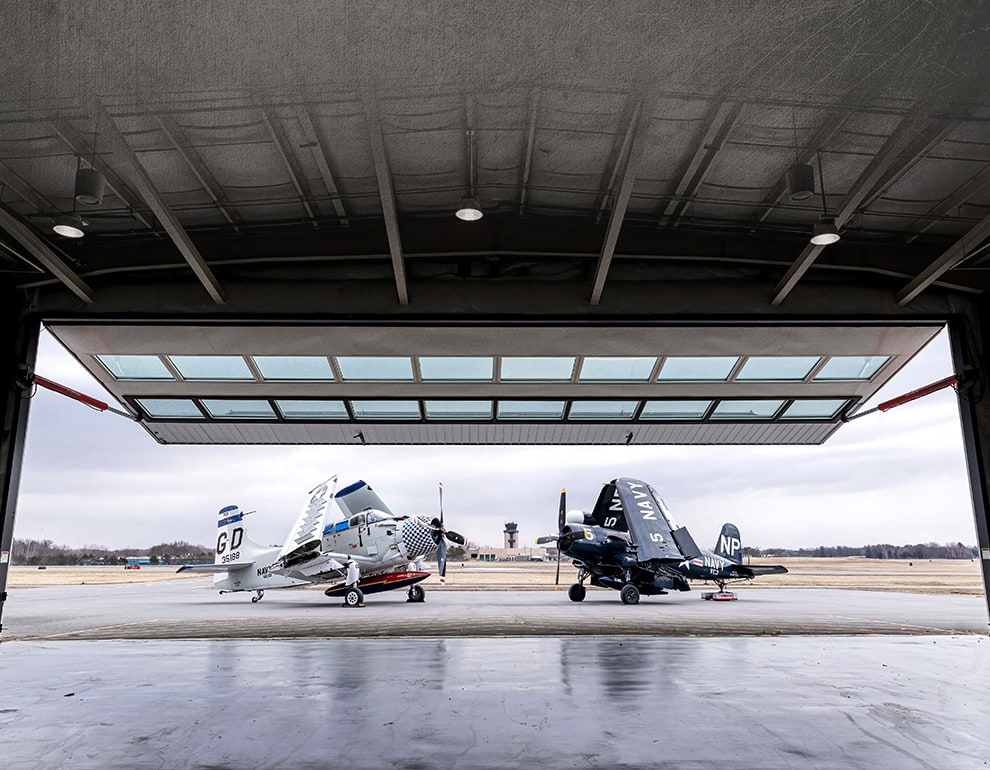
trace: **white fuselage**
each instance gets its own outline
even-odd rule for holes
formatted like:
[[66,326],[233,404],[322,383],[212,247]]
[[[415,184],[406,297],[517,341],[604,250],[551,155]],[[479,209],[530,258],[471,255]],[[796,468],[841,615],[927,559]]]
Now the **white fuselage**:
[[368,510],[325,525],[318,550],[314,550],[310,558],[280,570],[281,574],[309,582],[326,582],[340,579],[348,562],[356,563],[362,576],[378,574],[407,566],[435,554],[437,548],[429,521],[421,517],[403,517],[398,519],[376,510]]
[[254,558],[254,562],[249,566],[239,569],[214,574],[214,586],[223,591],[251,591],[293,587],[305,585],[308,581],[277,573],[272,568],[278,557],[280,548],[274,547],[257,554]]

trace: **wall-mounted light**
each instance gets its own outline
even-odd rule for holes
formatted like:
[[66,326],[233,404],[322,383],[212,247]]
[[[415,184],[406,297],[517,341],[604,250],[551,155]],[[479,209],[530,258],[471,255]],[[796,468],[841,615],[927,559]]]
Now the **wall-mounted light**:
[[52,228],[55,233],[68,238],[82,238],[85,234],[83,229],[87,224],[81,217],[76,214],[63,214],[56,217]]

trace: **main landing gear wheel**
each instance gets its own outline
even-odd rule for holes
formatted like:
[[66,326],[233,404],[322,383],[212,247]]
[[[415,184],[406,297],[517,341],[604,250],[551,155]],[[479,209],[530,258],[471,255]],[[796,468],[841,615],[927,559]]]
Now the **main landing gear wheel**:
[[583,601],[586,595],[586,588],[580,584],[573,584],[568,590],[568,596],[571,601],[575,602],[579,602]]
[[629,605],[638,604],[640,597],[640,593],[634,584],[625,584],[620,591],[620,596],[622,603]]
[[362,592],[356,587],[352,587],[347,589],[344,595],[344,607],[364,607],[364,597]]
[[425,592],[423,588],[417,585],[413,585],[408,590],[408,602],[416,603],[420,603],[424,602]]
[[264,594],[264,590],[260,589],[256,591],[256,596],[251,598],[252,603],[257,603],[263,598]]

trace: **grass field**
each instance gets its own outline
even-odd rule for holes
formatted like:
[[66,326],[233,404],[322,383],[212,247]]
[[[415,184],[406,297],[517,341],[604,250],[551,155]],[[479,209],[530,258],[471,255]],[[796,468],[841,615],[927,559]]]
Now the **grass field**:
[[[781,558],[777,559],[752,559],[752,564],[771,563],[784,564],[790,572],[785,575],[771,575],[735,586],[831,588],[888,591],[983,595],[983,585],[980,564],[974,560],[873,560],[861,558]],[[7,583],[11,589],[44,586],[141,582],[204,577],[196,574],[177,574],[173,566],[147,566],[135,571],[120,567],[49,567],[41,571],[35,567],[13,566],[10,570]],[[452,562],[448,568],[446,588],[456,590],[539,590],[553,587],[556,567],[555,563],[488,563]],[[566,586],[575,581],[575,569],[566,561],[561,564],[561,584]],[[428,582],[437,583],[435,575]]]

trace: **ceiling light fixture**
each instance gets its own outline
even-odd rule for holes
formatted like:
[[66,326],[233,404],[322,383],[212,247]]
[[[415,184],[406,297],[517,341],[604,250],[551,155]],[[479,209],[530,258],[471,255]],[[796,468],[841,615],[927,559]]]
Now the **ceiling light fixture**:
[[789,200],[795,202],[807,200],[814,195],[815,189],[814,171],[810,164],[801,162],[798,149],[796,121],[795,112],[792,106],[792,124],[795,159],[793,164],[786,171],[786,187]]
[[477,197],[473,196],[466,196],[461,199],[459,208],[455,212],[456,217],[465,221],[476,221],[482,218],[483,214],[480,203]]
[[815,245],[822,246],[833,244],[840,240],[840,236],[835,224],[834,218],[823,216],[818,223],[814,225],[810,242]]
[[60,215],[56,218],[52,229],[56,233],[64,237],[77,239],[83,237],[85,233],[83,229],[87,223],[79,216],[73,213]]
[[822,205],[822,214],[818,223],[814,225],[810,240],[811,244],[818,246],[825,246],[833,244],[840,240],[840,236],[835,218],[828,215],[826,197],[824,189],[824,181],[820,151],[818,157],[818,165],[820,189]]
[[793,202],[805,201],[814,195],[815,189],[814,171],[810,164],[795,163],[786,170],[786,182],[789,200]]
[[103,200],[106,180],[104,175],[94,168],[83,168],[79,166],[76,171],[74,197],[79,204],[90,206],[98,206],[102,204]]
[[477,221],[483,217],[480,201],[476,194],[475,184],[476,154],[475,136],[473,129],[468,129],[466,133],[468,141],[469,171],[469,185],[467,194],[461,199],[459,207],[455,212],[456,217],[464,221]]

